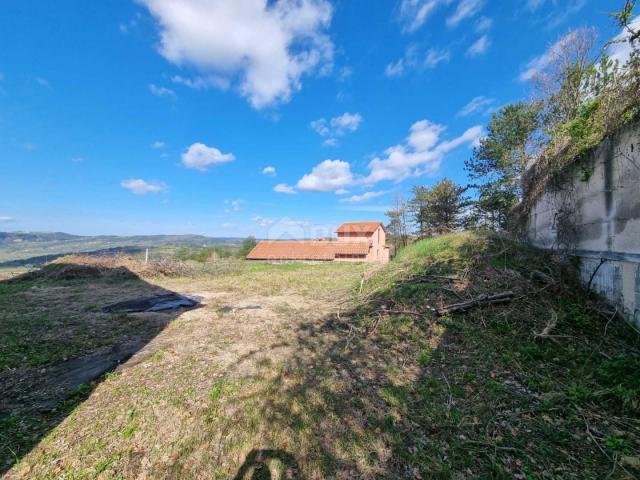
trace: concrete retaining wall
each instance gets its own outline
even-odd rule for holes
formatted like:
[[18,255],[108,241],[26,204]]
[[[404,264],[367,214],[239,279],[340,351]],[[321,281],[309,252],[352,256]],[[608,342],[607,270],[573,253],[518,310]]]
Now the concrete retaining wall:
[[592,283],[592,288],[604,296],[630,319],[640,326],[640,122],[634,122],[608,138],[571,168],[554,186],[550,186],[529,211],[528,236],[533,245],[550,249],[564,249],[580,258],[581,278],[586,284],[597,267]]

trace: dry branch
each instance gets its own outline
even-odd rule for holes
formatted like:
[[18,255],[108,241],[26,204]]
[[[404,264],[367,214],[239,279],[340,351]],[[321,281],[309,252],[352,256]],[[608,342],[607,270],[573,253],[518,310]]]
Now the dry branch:
[[511,301],[514,295],[512,291],[508,291],[491,295],[484,295],[469,301],[448,305],[438,309],[437,314],[441,316],[450,313],[465,311],[475,307],[499,303],[505,303]]
[[534,337],[543,339],[548,338],[552,338],[555,336],[551,336],[550,333],[557,325],[557,315],[555,311],[551,309],[551,318],[541,333],[534,333]]

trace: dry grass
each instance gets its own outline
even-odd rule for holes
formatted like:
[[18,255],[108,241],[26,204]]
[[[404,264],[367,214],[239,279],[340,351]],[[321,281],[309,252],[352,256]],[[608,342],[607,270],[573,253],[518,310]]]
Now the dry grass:
[[[180,313],[125,364],[60,414],[58,424],[37,433],[40,442],[7,472],[7,478],[267,478],[484,478],[630,478],[639,449],[637,372],[624,368],[638,364],[638,336],[618,322],[611,322],[604,337],[605,322],[592,313],[596,305],[558,283],[548,287],[527,278],[526,269],[543,269],[557,277],[562,271],[560,265],[538,253],[479,235],[454,235],[416,244],[376,276],[368,276],[358,297],[363,265],[245,264],[214,275],[199,273],[186,277],[153,276],[153,288],[203,296],[203,308]],[[462,315],[437,319],[429,314],[427,306],[449,303],[459,298],[506,288],[513,289],[519,298],[510,305],[492,306]],[[559,317],[555,340],[536,340],[533,335],[545,327],[552,307]],[[119,287],[105,276],[90,283],[93,296]],[[451,283],[413,281],[427,274],[454,275],[461,278]],[[81,287],[81,280],[59,280],[42,288]],[[143,322],[157,322],[163,314],[130,315]],[[412,311],[419,314],[390,314],[381,308]],[[73,301],[80,306],[88,300],[78,295]],[[261,309],[224,309],[259,305]],[[22,432],[19,426],[5,432]]]

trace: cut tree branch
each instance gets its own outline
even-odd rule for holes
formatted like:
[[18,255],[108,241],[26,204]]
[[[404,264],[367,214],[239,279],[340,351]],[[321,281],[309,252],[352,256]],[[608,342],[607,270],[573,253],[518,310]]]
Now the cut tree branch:
[[437,314],[441,316],[451,313],[465,311],[480,306],[499,303],[505,303],[511,301],[514,295],[512,291],[508,291],[491,295],[484,295],[469,301],[448,305],[438,309]]

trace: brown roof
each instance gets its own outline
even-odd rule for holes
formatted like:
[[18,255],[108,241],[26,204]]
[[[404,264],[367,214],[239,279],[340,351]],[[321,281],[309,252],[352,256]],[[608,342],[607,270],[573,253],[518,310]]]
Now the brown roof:
[[351,222],[343,223],[337,230],[338,233],[373,233],[378,227],[383,225],[382,222]]
[[337,254],[360,255],[365,255],[368,253],[370,246],[368,242],[348,242],[326,241],[273,241],[263,240],[258,243],[247,256],[246,258],[252,260],[333,260]]

